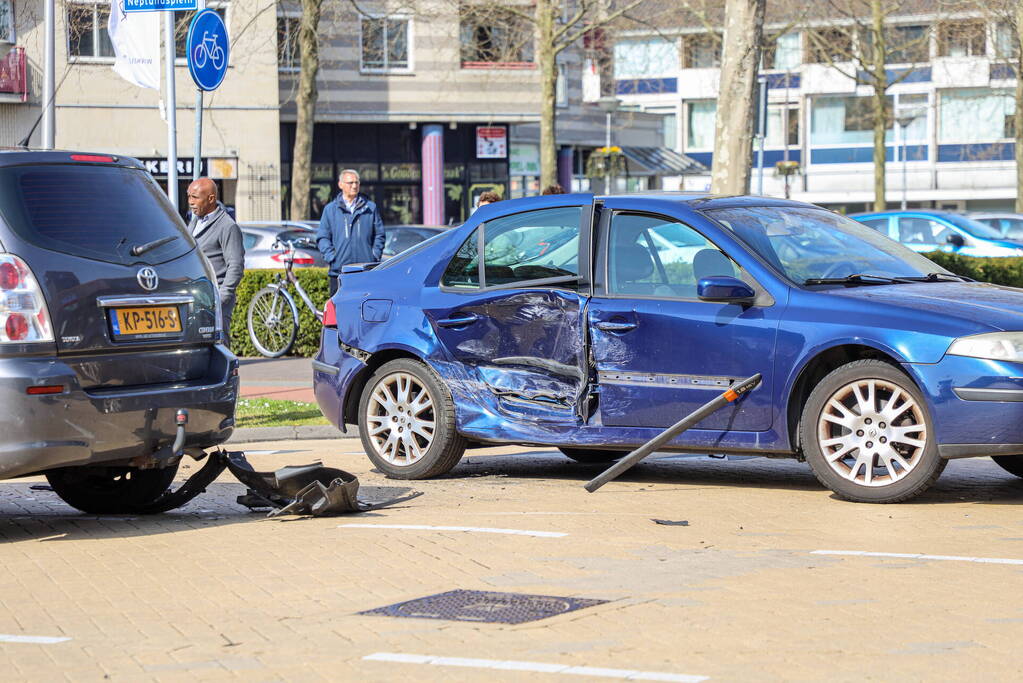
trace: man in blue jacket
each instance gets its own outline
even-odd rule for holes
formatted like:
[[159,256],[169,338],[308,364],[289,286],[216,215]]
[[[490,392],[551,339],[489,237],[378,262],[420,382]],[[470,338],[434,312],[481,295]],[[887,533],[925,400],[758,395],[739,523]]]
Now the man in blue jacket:
[[343,265],[380,261],[385,242],[385,237],[382,220],[375,203],[359,193],[360,179],[356,170],[346,169],[340,175],[338,183],[341,193],[325,207],[316,234],[318,248],[328,264],[330,281],[330,296],[338,289],[338,279]]

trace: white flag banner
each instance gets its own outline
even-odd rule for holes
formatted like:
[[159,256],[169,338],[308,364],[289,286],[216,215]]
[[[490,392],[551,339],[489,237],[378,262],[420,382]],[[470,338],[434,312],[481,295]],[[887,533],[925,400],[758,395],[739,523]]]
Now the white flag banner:
[[113,68],[115,72],[132,84],[145,88],[160,89],[160,44],[159,21],[161,14],[157,12],[124,12],[123,5],[124,0],[111,0],[111,9],[108,27],[108,31],[116,58]]

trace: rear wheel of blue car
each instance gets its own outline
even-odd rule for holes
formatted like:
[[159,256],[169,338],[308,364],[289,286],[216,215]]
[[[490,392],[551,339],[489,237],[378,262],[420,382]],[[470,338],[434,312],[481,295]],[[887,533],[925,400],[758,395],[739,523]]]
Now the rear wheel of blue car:
[[876,360],[861,360],[844,365],[827,375],[812,392],[805,404],[800,425],[800,442],[806,459],[818,480],[841,498],[856,502],[893,503],[907,500],[923,492],[938,478],[946,463],[939,457],[931,419],[924,399],[911,379],[891,364]]
[[447,472],[459,462],[467,445],[465,438],[456,432],[454,405],[449,391],[432,369],[420,362],[410,359],[398,359],[382,365],[366,384],[360,400],[359,417],[360,434],[365,451],[373,463],[389,477],[404,479],[424,479],[438,476]]
[[166,492],[172,483],[179,466],[175,464],[164,468],[148,469],[120,466],[103,466],[69,467],[47,472],[46,477],[54,492],[68,504],[84,512],[94,514],[140,514]]

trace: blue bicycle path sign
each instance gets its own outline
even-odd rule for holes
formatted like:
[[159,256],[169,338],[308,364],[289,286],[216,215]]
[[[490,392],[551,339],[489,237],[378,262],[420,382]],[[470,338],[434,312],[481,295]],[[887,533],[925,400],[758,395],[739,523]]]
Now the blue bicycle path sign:
[[193,80],[198,88],[205,91],[212,91],[219,87],[226,75],[229,62],[229,48],[227,28],[218,13],[210,9],[205,9],[195,15],[190,24],[186,42],[187,63]]

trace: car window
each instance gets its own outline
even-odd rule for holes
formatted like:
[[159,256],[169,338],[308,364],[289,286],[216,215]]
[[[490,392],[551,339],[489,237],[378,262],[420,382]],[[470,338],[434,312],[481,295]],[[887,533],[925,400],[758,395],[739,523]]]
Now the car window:
[[245,250],[249,250],[253,248],[259,241],[259,237],[255,234],[247,232],[242,232],[243,240],[243,247]]
[[906,244],[934,244],[946,242],[947,236],[953,232],[938,221],[921,217],[898,217],[899,241]]
[[716,246],[690,227],[676,221],[654,216],[624,213],[614,214],[611,221],[608,257],[608,293],[685,298],[696,298],[699,279],[713,275],[737,276],[738,268]]
[[872,219],[863,219],[859,221],[864,225],[885,235],[887,235],[889,222],[888,218],[876,218]]
[[470,234],[470,235],[458,250],[446,269],[441,281],[442,285],[450,287],[469,288],[476,288],[480,286],[478,250],[478,241],[479,227]]
[[[0,211],[13,231],[26,241],[48,250],[83,256],[109,262],[127,264],[142,262],[157,263],[179,257],[194,248],[194,241],[164,194],[148,174],[141,170],[111,165],[51,165],[41,166],[17,166],[0,169]],[[130,255],[131,247],[150,243],[165,237],[178,237],[137,257]]]
[[301,229],[283,230],[277,235],[276,239],[283,242],[284,241],[292,242],[296,248],[316,249],[315,233],[313,231]]
[[409,228],[397,228],[389,230],[384,230],[386,234],[384,252],[390,255],[396,254],[417,244],[425,239],[428,235],[424,236],[421,231]]
[[1023,219],[1007,218],[1001,219],[1002,225],[1002,230],[1006,237],[1010,239],[1014,239],[1018,240],[1023,238]]

